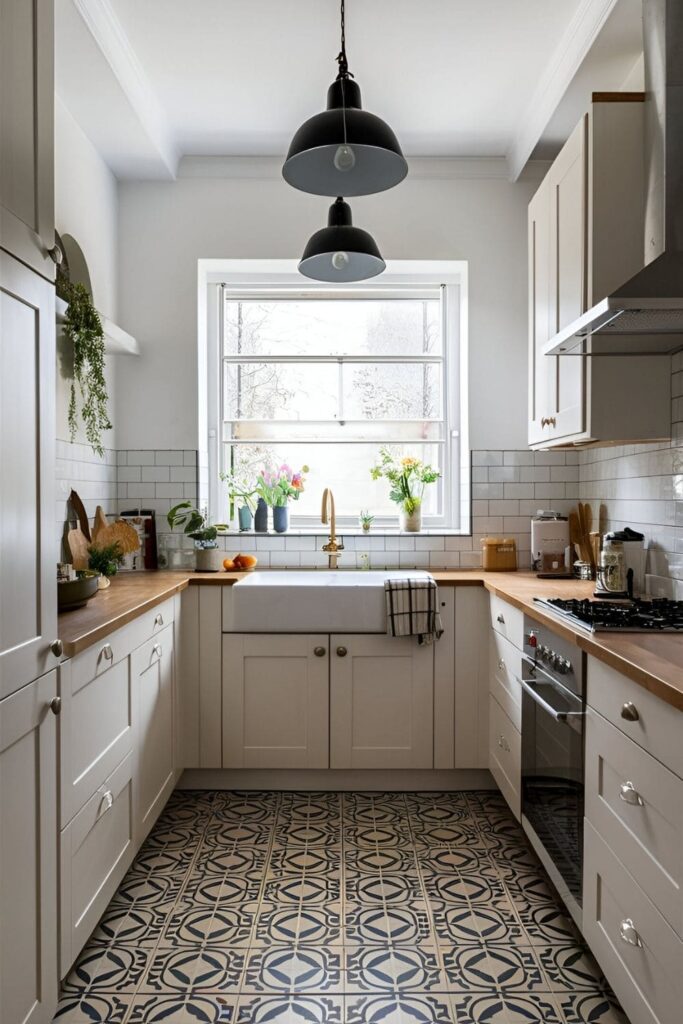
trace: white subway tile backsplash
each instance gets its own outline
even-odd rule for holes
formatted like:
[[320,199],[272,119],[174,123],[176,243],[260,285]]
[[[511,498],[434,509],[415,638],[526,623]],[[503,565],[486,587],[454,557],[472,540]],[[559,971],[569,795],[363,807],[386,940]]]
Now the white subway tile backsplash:
[[145,466],[141,467],[141,478],[143,482],[151,482],[168,483],[170,479],[170,470],[168,466],[158,466]]
[[164,450],[164,451],[155,451],[155,462],[157,466],[179,466],[183,465],[183,459],[184,455],[183,451]]

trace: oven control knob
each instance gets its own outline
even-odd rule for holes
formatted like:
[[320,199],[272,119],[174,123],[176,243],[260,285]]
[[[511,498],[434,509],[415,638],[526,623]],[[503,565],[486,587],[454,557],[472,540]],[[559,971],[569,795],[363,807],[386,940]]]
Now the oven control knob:
[[560,658],[557,667],[558,671],[562,674],[567,674],[572,668],[571,662],[565,658]]
[[539,658],[543,661],[547,659],[549,652],[549,648],[545,645],[541,645],[538,650]]

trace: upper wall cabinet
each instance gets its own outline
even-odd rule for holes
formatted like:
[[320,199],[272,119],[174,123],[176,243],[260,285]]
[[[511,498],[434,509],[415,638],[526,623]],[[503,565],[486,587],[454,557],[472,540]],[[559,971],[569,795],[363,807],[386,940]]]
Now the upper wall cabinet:
[[54,177],[53,162],[54,79],[53,3],[33,0],[0,0],[0,193],[0,247],[49,279],[54,281],[55,267],[49,252],[54,247]]
[[529,445],[539,448],[580,444],[655,440],[670,435],[670,416],[668,410],[670,371],[667,360],[642,357],[599,358],[597,340],[588,340],[570,356],[545,356],[542,351],[547,341],[638,271],[643,266],[644,204],[643,94],[594,94],[594,101],[569,138],[530,203],[528,218],[529,302]]

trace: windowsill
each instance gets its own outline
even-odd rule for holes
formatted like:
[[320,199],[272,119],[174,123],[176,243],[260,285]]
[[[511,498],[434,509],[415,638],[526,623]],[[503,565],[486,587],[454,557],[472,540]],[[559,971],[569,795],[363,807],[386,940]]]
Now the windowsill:
[[[366,532],[357,527],[347,528],[338,524],[336,531],[338,537],[348,536],[369,537],[406,537],[429,536],[434,537],[449,536],[472,537],[472,530],[451,529],[442,527],[422,528],[419,532],[403,531],[398,528],[382,527]],[[283,533],[279,533],[272,530],[257,533],[253,530],[245,531],[231,530],[224,536],[267,537],[308,536],[326,536],[330,533],[329,526],[320,525],[316,527],[292,528]]]

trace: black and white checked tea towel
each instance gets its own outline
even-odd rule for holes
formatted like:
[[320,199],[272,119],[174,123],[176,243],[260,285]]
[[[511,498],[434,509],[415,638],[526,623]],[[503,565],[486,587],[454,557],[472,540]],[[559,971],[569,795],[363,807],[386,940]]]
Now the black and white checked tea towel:
[[419,577],[409,577],[388,579],[384,582],[387,618],[387,635],[394,637],[417,636],[419,644],[430,644],[441,637],[443,628],[438,606],[438,594],[436,582],[433,578],[424,575]]

